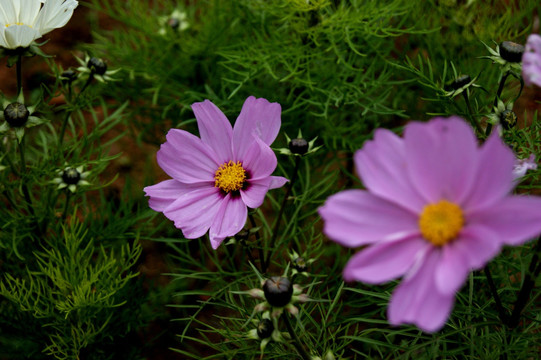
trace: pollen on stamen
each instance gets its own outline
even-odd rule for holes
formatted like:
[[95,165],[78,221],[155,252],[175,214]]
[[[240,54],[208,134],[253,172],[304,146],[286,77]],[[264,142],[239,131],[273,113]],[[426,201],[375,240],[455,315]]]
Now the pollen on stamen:
[[419,219],[419,228],[424,238],[436,246],[442,246],[455,239],[464,225],[464,218],[461,208],[456,204],[442,199],[440,202],[432,204],[426,205],[423,210]]
[[227,193],[240,190],[243,187],[246,180],[246,172],[242,165],[240,161],[235,162],[230,160],[230,161],[221,165],[215,173],[214,180],[215,178],[215,187],[219,188],[223,191]]

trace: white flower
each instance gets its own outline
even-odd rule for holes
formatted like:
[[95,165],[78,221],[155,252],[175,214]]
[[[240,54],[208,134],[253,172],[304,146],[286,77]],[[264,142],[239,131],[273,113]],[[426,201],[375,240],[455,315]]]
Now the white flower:
[[78,5],[78,1],[74,0],[0,0],[0,46],[9,49],[24,48],[28,47],[35,40],[56,28],[62,27],[68,22],[72,15],[74,10]]

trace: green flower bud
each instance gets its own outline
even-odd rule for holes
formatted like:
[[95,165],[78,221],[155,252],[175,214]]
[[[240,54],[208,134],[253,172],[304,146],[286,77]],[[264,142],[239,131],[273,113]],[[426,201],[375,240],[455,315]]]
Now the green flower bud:
[[512,128],[516,125],[517,121],[517,117],[516,113],[512,110],[504,110],[500,115],[500,122],[502,126],[505,130],[508,130]]

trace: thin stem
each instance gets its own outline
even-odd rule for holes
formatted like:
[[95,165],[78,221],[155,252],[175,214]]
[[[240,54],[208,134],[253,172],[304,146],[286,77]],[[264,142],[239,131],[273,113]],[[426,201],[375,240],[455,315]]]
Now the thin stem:
[[62,221],[64,221],[66,219],[67,213],[69,207],[69,203],[71,199],[71,193],[68,188],[68,190],[66,192],[66,197],[65,204],[62,216]]
[[18,141],[17,141],[19,149],[21,165],[21,170],[22,178],[21,176],[23,194],[25,198],[28,210],[33,217],[35,214],[31,197],[27,186],[25,182],[24,176],[26,176],[27,170],[26,166],[26,162],[24,152],[24,135],[19,143]]
[[296,181],[301,158],[300,156],[295,156],[295,164],[294,171],[281,204],[277,218],[272,232],[272,236],[270,242],[270,251],[268,257],[263,261],[262,266],[262,272],[265,272],[269,265],[274,249],[282,216],[285,209],[285,205],[290,195],[292,189]]
[[503,324],[507,324],[508,322],[509,317],[505,309],[504,309],[499,296],[490,271],[488,265],[487,264],[484,269],[485,274],[496,305],[499,315],[500,319]]
[[[59,138],[59,145],[61,146],[63,143],[66,129],[68,121],[73,111],[74,110],[66,110],[66,115],[63,122]],[[92,72],[91,72],[86,82],[81,89],[75,98],[74,102],[73,100],[74,107],[77,103],[77,101],[82,93],[85,91],[92,81],[94,77],[94,73]],[[71,90],[71,84],[70,86],[70,92]]]
[[292,327],[287,314],[283,313],[281,317],[286,325],[287,329],[293,340],[293,343],[299,354],[304,360],[310,360],[311,356],[307,353],[305,349],[302,345],[300,341],[300,340]]
[[508,327],[515,327],[519,324],[520,316],[523,310],[527,304],[531,293],[535,285],[535,282],[541,270],[541,266],[538,266],[539,258],[541,250],[541,238],[539,238],[534,248],[534,254],[531,261],[526,275],[522,286],[517,297],[511,316],[508,321]]
[[[263,270],[264,266],[264,260],[265,260],[264,256],[263,249],[260,243],[259,243],[261,238],[259,230],[255,232],[256,238],[257,243],[258,241],[258,250],[260,263],[261,267],[261,271],[264,272]],[[256,229],[256,224],[255,219],[252,213],[250,213],[249,216],[250,222],[252,227]],[[251,251],[251,248],[248,249]]]
[[17,56],[16,68],[17,80],[17,96],[20,95],[22,88],[22,55],[20,54],[18,55]]
[[[500,81],[496,96],[494,100],[494,106],[495,108],[498,104],[498,100],[500,99],[506,80],[508,77],[510,73],[506,72],[502,77]],[[492,124],[488,122],[485,134],[488,138],[492,130]]]
[[468,114],[471,124],[475,127],[476,131],[481,135],[482,131],[478,122],[477,119],[474,118],[473,113],[469,99],[468,90],[463,91],[463,97],[464,97],[467,108]]

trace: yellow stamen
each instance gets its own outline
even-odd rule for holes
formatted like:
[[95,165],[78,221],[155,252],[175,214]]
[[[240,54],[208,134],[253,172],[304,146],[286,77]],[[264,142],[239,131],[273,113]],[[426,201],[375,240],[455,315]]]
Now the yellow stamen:
[[240,161],[234,162],[230,160],[228,163],[222,164],[216,172],[214,177],[215,181],[215,187],[219,187],[223,191],[227,193],[240,190],[244,185],[246,178],[246,172],[242,166],[242,164]]
[[455,204],[445,200],[441,200],[440,202],[427,205],[424,207],[419,219],[419,228],[424,238],[437,246],[442,246],[455,239],[464,225],[464,218],[461,208]]

